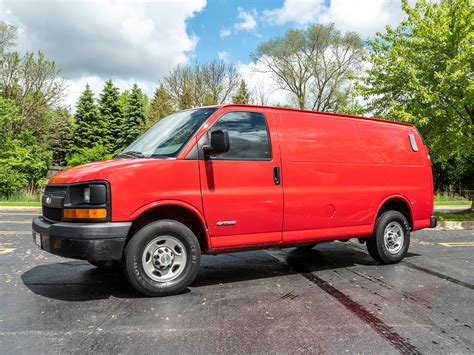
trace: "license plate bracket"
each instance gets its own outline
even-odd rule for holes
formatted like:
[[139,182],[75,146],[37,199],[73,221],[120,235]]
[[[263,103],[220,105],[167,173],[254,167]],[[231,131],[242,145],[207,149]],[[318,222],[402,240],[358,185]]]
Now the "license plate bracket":
[[34,241],[37,246],[42,249],[42,237],[40,233],[34,232]]

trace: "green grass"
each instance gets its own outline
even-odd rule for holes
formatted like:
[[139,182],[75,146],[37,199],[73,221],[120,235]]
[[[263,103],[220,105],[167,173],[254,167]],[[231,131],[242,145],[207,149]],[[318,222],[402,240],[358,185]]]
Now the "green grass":
[[4,196],[0,196],[0,206],[41,206],[41,194],[35,193],[29,193],[23,192],[21,193],[14,194],[8,197],[8,198]]
[[468,199],[462,196],[458,195],[453,195],[445,193],[435,193],[434,200],[436,204],[469,204],[470,202]]
[[474,211],[469,210],[467,211],[445,212],[435,212],[435,215],[438,216],[439,221],[474,221]]
[[19,206],[26,207],[30,206],[35,207],[41,207],[41,202],[37,201],[16,201],[0,200],[0,206]]

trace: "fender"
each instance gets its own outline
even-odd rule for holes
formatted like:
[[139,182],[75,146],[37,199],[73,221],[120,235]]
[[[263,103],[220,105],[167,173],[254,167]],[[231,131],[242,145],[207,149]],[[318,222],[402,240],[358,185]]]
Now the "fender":
[[134,220],[144,213],[153,208],[161,206],[179,206],[184,208],[188,210],[198,217],[203,227],[205,232],[206,241],[210,246],[210,240],[208,232],[208,227],[205,219],[201,212],[194,206],[186,202],[179,200],[157,200],[159,201],[154,201],[143,206],[134,211],[130,217],[130,220],[133,221]]
[[381,208],[388,200],[393,199],[399,199],[403,201],[408,207],[408,209],[412,223],[414,223],[413,213],[412,210],[410,201],[405,196],[398,194],[394,194],[388,196],[384,198],[380,204],[378,205],[372,224],[375,228],[375,224],[377,216]]

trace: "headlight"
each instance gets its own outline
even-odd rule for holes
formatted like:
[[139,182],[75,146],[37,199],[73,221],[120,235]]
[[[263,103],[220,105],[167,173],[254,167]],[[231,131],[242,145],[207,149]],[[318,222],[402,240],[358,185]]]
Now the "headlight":
[[84,199],[84,203],[90,203],[90,187],[88,187],[84,189],[84,194],[83,192]]
[[70,205],[76,206],[77,205],[105,205],[107,202],[107,187],[103,184],[92,184],[83,184],[71,185],[68,190],[67,199]]
[[63,220],[85,220],[104,221],[110,218],[109,210],[108,191],[108,184],[105,182],[81,183],[68,186],[67,193],[64,200]]

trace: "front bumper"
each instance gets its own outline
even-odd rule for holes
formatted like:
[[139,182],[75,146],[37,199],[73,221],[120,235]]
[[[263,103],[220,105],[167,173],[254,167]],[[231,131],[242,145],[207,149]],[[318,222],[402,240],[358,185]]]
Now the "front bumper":
[[431,216],[430,219],[430,228],[435,228],[437,225],[437,216]]
[[35,217],[32,224],[34,242],[39,234],[40,248],[53,254],[65,257],[86,260],[95,261],[118,260],[122,258],[126,240],[132,222],[79,223],[73,222],[66,222],[50,223],[41,217]]

